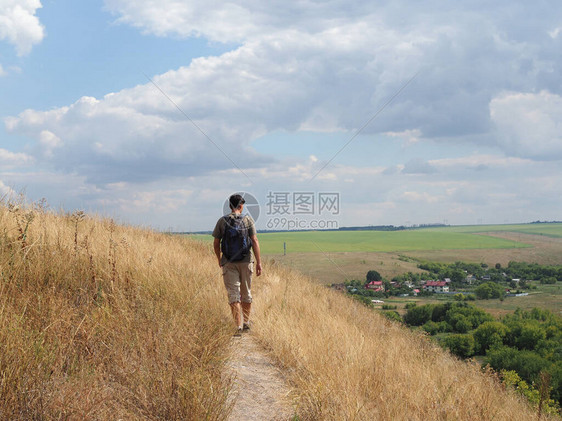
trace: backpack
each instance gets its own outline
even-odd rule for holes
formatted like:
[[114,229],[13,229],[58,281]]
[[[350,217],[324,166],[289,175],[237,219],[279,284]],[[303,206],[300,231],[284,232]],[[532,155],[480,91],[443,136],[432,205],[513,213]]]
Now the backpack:
[[252,244],[249,234],[248,228],[244,222],[244,217],[228,215],[224,217],[225,221],[225,229],[221,243],[221,248],[223,255],[227,258],[229,262],[242,260],[249,255]]

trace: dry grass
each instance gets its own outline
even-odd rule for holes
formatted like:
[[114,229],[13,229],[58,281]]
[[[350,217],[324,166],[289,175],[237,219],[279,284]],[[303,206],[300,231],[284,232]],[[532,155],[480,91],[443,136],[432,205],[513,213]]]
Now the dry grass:
[[285,255],[267,255],[273,260],[287,267],[292,268],[309,276],[317,282],[327,285],[334,283],[340,283],[347,280],[365,280],[368,270],[377,270],[385,279],[391,279],[396,276],[409,272],[418,273],[423,271],[417,267],[417,262],[401,258],[401,254],[395,253],[363,252],[334,252],[330,253],[309,252],[305,253],[292,253]]
[[222,377],[224,363],[227,357],[230,332],[221,283],[214,267],[207,264],[208,249],[196,243],[140,229],[118,226],[108,219],[86,217],[79,213],[68,215],[51,213],[39,206],[26,207],[3,203],[0,207],[0,419],[21,420],[145,419],[178,420],[225,419],[229,409],[225,403],[231,380]]
[[562,264],[562,238],[558,238],[548,237],[544,235],[536,235],[512,232],[487,232],[481,234],[524,243],[532,246],[527,248],[499,249],[446,250],[437,250],[415,251],[404,253],[412,257],[424,260],[448,263],[452,263],[456,261],[462,261],[482,263],[486,263],[491,267],[498,263],[505,267],[511,261],[519,261],[532,262],[545,265],[558,265]]
[[477,363],[468,364],[458,360],[434,344],[426,337],[387,320],[376,313],[336,292],[315,284],[305,277],[280,266],[266,268],[266,275],[255,284],[256,306],[255,332],[261,342],[284,367],[295,389],[300,419],[307,420],[514,420],[537,419],[537,415],[519,397],[503,390],[496,376],[491,373],[483,373]]

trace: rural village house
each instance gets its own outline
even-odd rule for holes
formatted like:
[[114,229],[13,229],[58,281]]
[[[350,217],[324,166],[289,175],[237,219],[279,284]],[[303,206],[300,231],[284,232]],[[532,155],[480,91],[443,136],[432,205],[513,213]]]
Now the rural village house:
[[365,287],[366,289],[370,289],[375,291],[376,292],[384,291],[383,281],[370,281]]
[[427,281],[425,285],[422,287],[427,291],[432,292],[436,292],[440,293],[449,292],[449,287],[446,281]]

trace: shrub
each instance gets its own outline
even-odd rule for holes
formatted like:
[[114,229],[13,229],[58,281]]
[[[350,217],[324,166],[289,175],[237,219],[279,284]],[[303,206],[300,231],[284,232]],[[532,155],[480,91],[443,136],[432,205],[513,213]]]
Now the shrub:
[[459,315],[453,326],[453,328],[456,332],[461,333],[466,333],[470,330],[472,329],[472,324],[465,316]]
[[426,322],[422,327],[424,331],[425,331],[431,335],[434,335],[438,333],[440,328],[439,324],[430,320],[431,321]]
[[476,341],[476,351],[483,354],[490,348],[496,346],[501,346],[505,337],[506,337],[508,330],[506,326],[503,323],[494,321],[489,321],[481,324],[474,332],[474,338]]
[[507,324],[509,327],[509,335],[508,341],[509,345],[515,346],[520,349],[533,350],[540,341],[546,338],[546,330],[542,328],[537,320],[519,320],[517,321],[508,321]]
[[[547,396],[541,396],[541,392],[532,385],[527,384],[514,370],[501,370],[501,374],[503,382],[506,388],[510,388],[516,391],[527,399],[533,407],[538,408],[540,405],[543,412],[555,415],[557,414],[560,408],[556,401],[549,399],[548,395],[550,391],[543,388],[543,394]],[[546,379],[545,375],[542,379]]]
[[383,314],[387,319],[395,321],[402,323],[403,322],[402,318],[398,312],[394,311],[387,311],[383,312]]
[[475,347],[475,342],[474,337],[470,334],[455,334],[447,337],[442,341],[443,345],[447,347],[453,354],[458,356],[462,358],[466,358],[474,355]]
[[487,352],[485,362],[489,364],[493,368],[498,371],[503,369],[516,371],[523,379],[529,382],[538,382],[540,371],[548,371],[552,364],[541,356],[534,352],[526,350],[522,351],[506,346],[492,348]]
[[485,282],[477,287],[475,290],[476,295],[479,299],[502,298],[505,294],[505,292],[501,285],[493,282]]
[[432,318],[433,308],[434,306],[430,304],[426,305],[420,306],[415,306],[408,309],[408,311],[404,317],[404,321],[409,325],[414,326],[420,326],[424,324]]

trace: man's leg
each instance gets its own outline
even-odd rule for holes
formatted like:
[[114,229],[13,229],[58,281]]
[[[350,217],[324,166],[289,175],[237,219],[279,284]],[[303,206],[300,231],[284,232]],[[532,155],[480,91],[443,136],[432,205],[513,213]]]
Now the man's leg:
[[241,277],[240,281],[241,303],[243,315],[244,327],[245,329],[249,329],[249,323],[251,311],[252,296],[251,293],[251,285],[253,269],[253,264],[251,263],[240,264],[240,273]]
[[241,306],[240,302],[235,302],[230,304],[231,310],[236,326],[239,328],[243,326],[242,315]]
[[242,305],[243,317],[245,325],[246,324],[248,324],[250,319],[251,309],[251,303],[247,303],[243,302]]
[[235,324],[238,329],[242,329],[243,323],[242,313],[240,301],[241,301],[240,294],[240,282],[237,268],[232,263],[228,263],[223,266],[223,279],[227,291],[232,314]]

